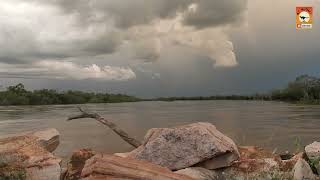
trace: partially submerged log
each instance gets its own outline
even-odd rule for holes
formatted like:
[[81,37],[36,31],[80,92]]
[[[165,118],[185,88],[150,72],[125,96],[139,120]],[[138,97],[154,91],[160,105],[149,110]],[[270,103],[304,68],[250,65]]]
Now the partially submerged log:
[[79,108],[79,110],[81,113],[81,114],[69,117],[67,120],[69,121],[77,119],[90,118],[94,119],[103,124],[104,125],[108,126],[111,129],[117,134],[125,141],[131,145],[137,148],[138,147],[141,145],[141,142],[132,137],[127,133],[123,130],[119,128],[116,124],[100,116],[99,114],[95,113],[89,113]]

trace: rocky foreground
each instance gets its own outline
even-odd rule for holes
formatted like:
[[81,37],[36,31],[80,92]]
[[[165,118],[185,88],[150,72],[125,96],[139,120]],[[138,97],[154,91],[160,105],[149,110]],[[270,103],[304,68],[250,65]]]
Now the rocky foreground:
[[320,179],[318,175],[320,172],[320,142],[315,142],[305,147],[305,151],[295,154],[278,155],[260,148],[252,146],[238,146],[228,137],[217,130],[215,126],[209,123],[196,123],[172,128],[156,128],[148,130],[142,145],[130,152],[124,153],[106,154],[88,149],[75,150],[66,168],[61,168],[61,159],[52,154],[59,144],[59,135],[58,131],[54,129],[50,129],[34,132],[28,132],[5,137],[0,137],[0,180],[4,179],[13,180],[25,179],[29,180],[75,180],[79,179],[90,180],[111,179],[118,180],[123,179],[137,180],[139,179],[148,180],[227,180],[231,179],[240,180],[255,179],[260,180],[268,179],[272,180],[283,179],[306,180]]

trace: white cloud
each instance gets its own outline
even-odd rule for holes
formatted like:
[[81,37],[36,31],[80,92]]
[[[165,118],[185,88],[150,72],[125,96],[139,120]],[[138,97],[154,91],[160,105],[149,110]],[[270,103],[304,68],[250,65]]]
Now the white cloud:
[[173,19],[161,20],[157,21],[150,25],[136,26],[128,30],[127,35],[127,39],[129,39],[129,43],[133,44],[134,55],[149,62],[153,62],[159,58],[162,54],[161,50],[166,47],[175,46],[184,46],[192,49],[196,56],[206,56],[211,59],[215,67],[233,67],[238,65],[234,51],[233,44],[229,39],[230,39],[227,32],[230,27],[214,27],[202,29],[195,29],[194,27],[183,25],[183,17],[181,13],[180,15]]
[[134,79],[137,77],[130,67],[117,67],[107,66],[99,67],[98,65],[94,64],[87,66],[81,66],[71,62],[67,62],[51,61],[45,60],[47,61],[42,61],[36,62],[30,65],[18,65],[0,64],[0,76],[12,77],[35,78],[63,79],[72,79],[76,80],[93,79],[112,81],[122,81]]

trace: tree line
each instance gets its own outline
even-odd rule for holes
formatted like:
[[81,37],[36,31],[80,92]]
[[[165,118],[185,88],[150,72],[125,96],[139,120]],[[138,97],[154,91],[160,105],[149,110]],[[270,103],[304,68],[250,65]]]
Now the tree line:
[[319,78],[307,75],[302,75],[297,77],[293,82],[289,82],[287,86],[281,89],[274,90],[268,93],[263,94],[245,95],[235,95],[217,96],[201,97],[203,96],[195,97],[164,97],[153,99],[152,100],[166,101],[187,100],[261,100],[268,101],[272,100],[277,101],[283,101],[303,103],[314,104],[320,104],[320,80]]
[[139,101],[140,99],[133,96],[126,95],[122,94],[96,93],[85,92],[79,91],[70,91],[72,90],[60,92],[55,90],[46,89],[30,91],[26,90],[23,84],[20,83],[14,86],[10,86],[6,88],[6,90],[0,92],[0,105],[40,105],[63,104],[73,104],[96,103],[111,103],[126,102],[130,102]]
[[274,90],[271,94],[272,101],[273,100],[291,101],[296,102],[309,103],[320,104],[320,78],[315,77],[307,75],[303,75],[299,76],[293,81],[289,83],[288,84],[285,88],[277,90]]
[[174,101],[181,100],[179,101],[188,100],[262,100],[267,101],[271,100],[296,102],[307,103],[320,104],[320,78],[307,75],[298,76],[294,81],[288,83],[288,84],[285,88],[272,91],[270,93],[249,95],[238,95],[212,96],[206,97],[202,96],[194,97],[164,97],[149,99],[141,99],[136,97],[123,94],[95,93],[76,91],[64,91],[60,92],[56,90],[45,89],[30,91],[26,90],[23,84],[19,84],[14,86],[10,86],[4,91],[0,91],[0,105],[39,105],[62,104],[73,104],[96,103],[114,103],[125,102],[148,101]]

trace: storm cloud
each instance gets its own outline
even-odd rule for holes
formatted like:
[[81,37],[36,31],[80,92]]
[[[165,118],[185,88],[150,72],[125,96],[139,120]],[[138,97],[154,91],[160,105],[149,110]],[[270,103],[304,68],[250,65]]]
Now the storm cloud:
[[[48,1],[36,0],[14,0],[10,1],[0,1],[0,61],[2,65],[15,70],[14,65],[23,65],[25,69],[33,70],[36,64],[47,61],[57,63],[71,62],[76,67],[93,67],[97,63],[90,60],[99,59],[106,62],[96,66],[115,68],[115,72],[122,73],[117,69],[122,68],[111,64],[107,64],[108,59],[104,59],[107,55],[122,54],[122,64],[129,66],[134,60],[138,63],[153,63],[159,60],[163,54],[163,49],[175,46],[185,46],[195,51],[195,56],[208,56],[216,67],[237,65],[232,45],[227,32],[229,27],[243,21],[247,4],[247,0],[230,0],[226,1],[210,0],[111,0],[104,1],[100,0],[52,0]],[[111,80],[124,79],[110,77],[105,80]],[[61,73],[66,78],[74,77]],[[77,72],[81,68],[69,69]],[[21,71],[22,76],[26,71]],[[95,79],[94,75],[89,77]]]

